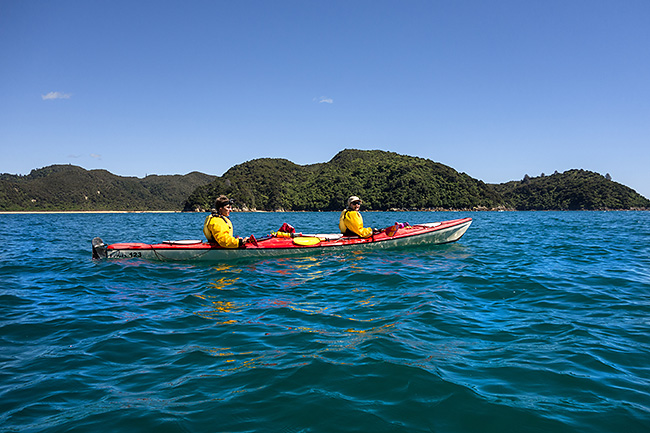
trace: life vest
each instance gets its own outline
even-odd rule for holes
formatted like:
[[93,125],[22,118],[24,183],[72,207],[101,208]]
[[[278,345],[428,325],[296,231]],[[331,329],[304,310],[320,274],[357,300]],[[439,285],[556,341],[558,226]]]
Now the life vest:
[[339,230],[346,236],[358,236],[364,238],[371,236],[373,232],[371,227],[363,228],[363,220],[359,212],[346,209],[341,212],[339,223]]
[[341,212],[339,220],[339,227],[340,231],[342,234],[346,234],[347,231],[348,233],[348,229],[346,225],[344,220],[345,218],[345,216],[348,211],[349,210],[345,209]]
[[212,217],[218,217],[214,214],[210,214],[205,218],[203,228],[203,232],[209,242],[216,242],[211,232],[208,227],[208,225]]
[[[242,242],[241,238],[235,238],[233,235],[233,229],[232,224],[228,218],[222,215],[215,213],[207,216],[204,222],[204,234],[209,242],[215,243],[224,248],[238,248],[242,246]],[[216,230],[216,233],[210,230]]]
[[205,217],[203,228],[203,232],[209,242],[216,242],[212,233],[209,229],[209,224],[212,218],[221,218],[225,221],[227,220],[221,215],[215,212],[214,212]]

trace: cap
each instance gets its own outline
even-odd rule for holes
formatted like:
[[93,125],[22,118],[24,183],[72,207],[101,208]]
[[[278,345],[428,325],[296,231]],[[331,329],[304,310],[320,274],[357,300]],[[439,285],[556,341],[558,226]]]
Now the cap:
[[347,199],[347,205],[349,206],[354,202],[359,201],[357,202],[363,203],[363,202],[359,197],[355,196],[352,196]]

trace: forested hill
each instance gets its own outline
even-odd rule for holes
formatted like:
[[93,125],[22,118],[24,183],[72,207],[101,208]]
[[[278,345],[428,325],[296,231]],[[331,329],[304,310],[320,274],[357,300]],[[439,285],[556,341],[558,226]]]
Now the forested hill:
[[536,178],[525,177],[524,181],[495,185],[489,185],[442,164],[425,159],[381,151],[344,150],[327,163],[301,166],[284,159],[257,159],[233,167],[210,184],[196,189],[185,203],[185,211],[210,209],[218,194],[225,194],[236,201],[236,207],[245,210],[340,210],[349,195],[358,195],[364,200],[364,209],[375,210],[406,209],[534,209],[542,210],[563,209],[619,209],[650,208],[650,202],[630,188],[612,181],[596,173],[579,170]]
[[490,185],[431,160],[381,151],[343,150],[326,163],[301,166],[285,159],[257,159],[234,166],[220,177],[194,172],[186,175],[134,177],[121,177],[102,170],[88,170],[72,165],[55,165],[35,170],[25,176],[0,174],[0,211],[197,211],[210,210],[217,195],[225,194],[235,201],[235,207],[242,210],[293,210],[298,211],[341,210],[350,194],[360,196],[364,201],[364,210],[465,209],[571,210],[622,209],[650,209],[650,201],[629,188],[597,173],[581,170],[571,170],[563,173],[524,179],[497,185]]
[[502,195],[508,206],[518,210],[584,210],[607,209],[650,209],[650,201],[628,187],[609,179],[609,175],[605,176],[590,171],[573,169],[562,173],[558,173],[548,176],[543,175],[533,178],[526,176],[520,181],[513,181],[497,185],[492,185],[494,189]]
[[346,150],[339,153],[329,163],[301,166],[284,159],[257,159],[233,167],[209,185],[198,188],[188,199],[184,210],[209,209],[218,194],[226,194],[236,202],[236,206],[243,209],[316,211],[321,210],[340,210],[349,195],[360,195],[364,201],[364,208],[373,210],[406,209],[495,207],[501,204],[501,197],[484,183],[476,180],[465,174],[460,174],[449,167],[424,159],[377,151]]
[[210,183],[216,177],[196,172],[182,175],[157,176],[153,175],[142,178],[117,176],[105,170],[86,170],[80,167],[71,165],[55,165],[34,170],[25,176],[6,174],[0,175],[0,211],[101,211],[105,210],[116,211],[144,211],[148,210],[175,211],[181,210],[187,198],[197,187]]

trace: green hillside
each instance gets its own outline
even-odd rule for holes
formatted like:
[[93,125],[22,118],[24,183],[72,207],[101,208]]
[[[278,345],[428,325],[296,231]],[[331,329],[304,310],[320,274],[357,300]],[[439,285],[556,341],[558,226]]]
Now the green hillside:
[[442,164],[426,159],[381,151],[343,150],[326,163],[301,166],[285,159],[256,159],[232,167],[220,177],[194,172],[186,175],[160,176],[153,175],[142,178],[116,176],[104,170],[88,170],[72,165],[55,165],[35,170],[25,176],[0,174],[0,211],[196,211],[210,210],[217,195],[225,194],[235,201],[235,207],[244,210],[275,210],[300,211],[340,210],[350,195],[361,196],[366,210],[475,209],[555,210],[650,209],[650,201],[629,188],[597,173],[583,170],[575,170],[500,184],[491,186]]
[[347,197],[357,195],[364,199],[364,209],[377,210],[402,209],[453,209],[494,208],[505,205],[502,197],[485,183],[444,165],[426,159],[379,151],[343,150],[327,163],[304,166],[300,166],[283,159],[258,159],[235,166],[210,185],[199,187],[187,200],[184,210],[210,209],[215,198],[220,194],[228,194],[241,209],[313,211],[341,209]]
[[380,151],[344,150],[327,163],[301,166],[284,159],[256,159],[233,167],[210,184],[199,187],[190,195],[184,207],[186,211],[210,209],[218,194],[225,194],[236,201],[236,207],[245,210],[340,210],[349,195],[358,195],[364,199],[364,209],[375,210],[404,209],[492,209],[541,210],[649,209],[650,202],[630,188],[607,179],[599,174],[582,170],[572,170],[565,173],[511,182],[499,185],[489,185],[442,164],[421,158]]
[[58,210],[77,211],[111,211],[181,210],[185,201],[193,190],[212,181],[216,177],[196,172],[185,175],[158,176],[154,175],[143,178],[117,176],[104,170],[88,170],[72,165],[54,165],[33,171],[29,175],[23,176],[4,174],[0,175],[0,211],[54,211]]
[[491,186],[501,194],[510,207],[520,210],[585,210],[650,208],[650,201],[637,193],[632,189],[619,183],[612,181],[601,175],[590,171],[573,169],[562,173],[532,178],[526,177],[521,181],[513,181],[503,184]]

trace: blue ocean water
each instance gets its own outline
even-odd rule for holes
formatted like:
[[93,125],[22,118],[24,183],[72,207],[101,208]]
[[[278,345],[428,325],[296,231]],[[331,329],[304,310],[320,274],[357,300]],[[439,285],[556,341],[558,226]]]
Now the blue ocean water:
[[[210,432],[650,432],[650,212],[445,212],[363,213],[366,226],[383,227],[402,220],[414,224],[471,216],[474,222],[460,242],[441,246],[374,252],[332,253],[309,257],[206,264],[90,260],[90,240],[99,234],[107,243],[201,238],[202,214],[84,214],[0,215],[0,432]],[[338,213],[233,213],[236,234],[261,236],[288,222],[303,232],[335,232]]]

